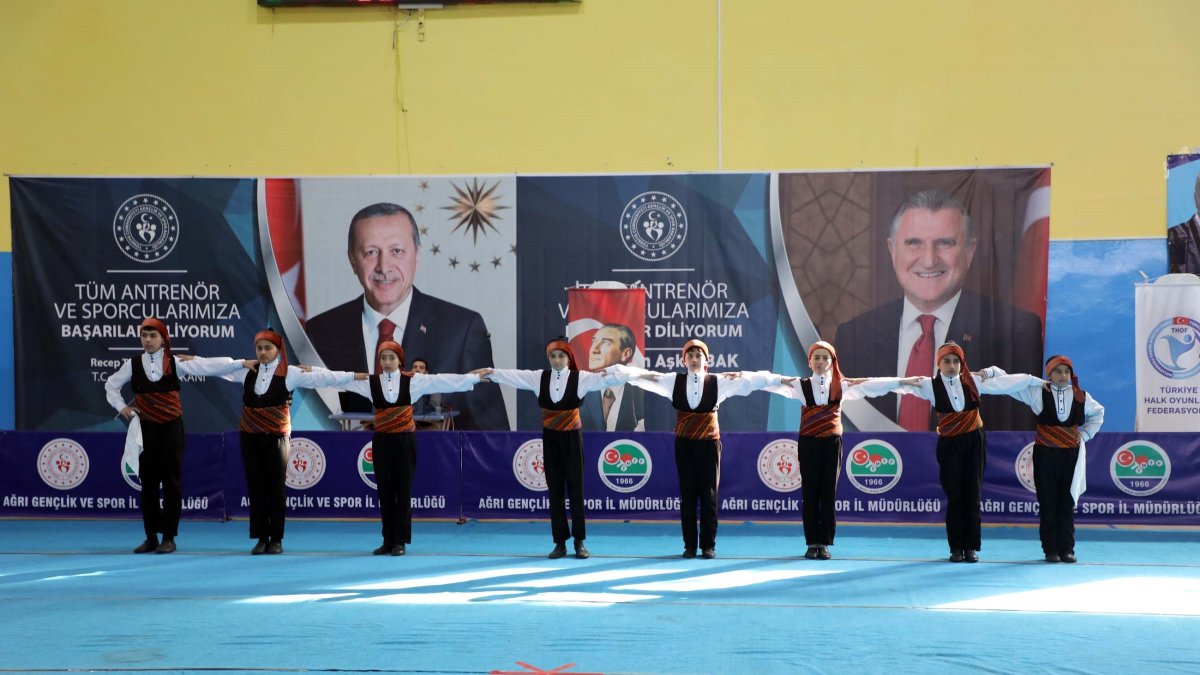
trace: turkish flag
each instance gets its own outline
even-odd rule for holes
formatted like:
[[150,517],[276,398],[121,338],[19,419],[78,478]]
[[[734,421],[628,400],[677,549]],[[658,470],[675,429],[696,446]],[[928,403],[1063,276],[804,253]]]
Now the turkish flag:
[[268,224],[275,261],[289,299],[301,323],[306,320],[306,300],[303,267],[303,253],[302,220],[299,202],[299,192],[297,182],[292,179],[266,179],[264,191]]
[[620,350],[631,340],[633,352],[626,364],[643,367],[645,359],[646,292],[644,288],[613,289],[574,288],[568,290],[567,336],[575,359],[581,369],[589,370],[598,369],[611,365],[611,359],[599,364],[603,356],[598,350],[596,356],[597,363],[589,366],[592,349],[592,341],[598,330],[608,327],[611,334],[607,336],[617,343]]
[[1015,305],[1039,316],[1045,327],[1050,214],[1050,169],[1045,169],[1039,175],[1027,203],[1018,253],[1013,298]]

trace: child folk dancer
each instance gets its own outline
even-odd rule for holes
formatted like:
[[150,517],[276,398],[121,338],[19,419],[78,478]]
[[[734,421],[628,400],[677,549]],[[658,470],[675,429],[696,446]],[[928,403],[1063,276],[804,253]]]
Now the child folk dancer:
[[[586,538],[582,423],[579,409],[586,394],[624,383],[627,377],[612,372],[596,373],[579,370],[566,339],[561,337],[549,342],[546,352],[550,368],[542,370],[483,369],[485,379],[516,388],[536,392],[542,412],[544,469],[548,485],[552,534],[555,545],[548,558],[557,559],[566,556],[565,541],[574,536],[575,558],[586,559],[590,554],[584,542]],[[570,497],[571,523],[567,523],[565,497]]]
[[411,495],[417,459],[413,402],[425,394],[469,391],[481,378],[478,373],[432,375],[419,372],[403,372],[405,350],[395,341],[383,341],[378,347],[376,356],[383,370],[365,380],[354,380],[336,388],[358,394],[372,401],[374,412],[374,434],[372,440],[372,452],[382,524],[382,545],[372,551],[374,555],[406,555],[406,545],[411,543],[412,523]]
[[902,383],[916,384],[919,378],[902,379],[898,378],[845,378],[840,370],[834,345],[820,340],[809,347],[808,354],[812,377],[782,377],[780,385],[764,387],[766,391],[801,401],[802,408],[797,445],[801,480],[803,525],[807,548],[804,558],[827,560],[831,558],[829,547],[833,545],[836,526],[835,504],[837,483],[842,455],[841,402],[883,395],[895,390]]
[[250,507],[250,538],[259,540],[251,551],[251,555],[282,554],[286,507],[286,472],[290,432],[290,405],[294,389],[328,387],[344,384],[353,379],[365,379],[367,375],[316,368],[307,369],[288,365],[282,336],[270,329],[257,332],[254,339],[256,359],[243,361],[246,372],[224,376],[229,381],[243,381],[243,410],[240,425],[240,445]]
[[[165,324],[154,318],[147,318],[139,325],[139,336],[144,352],[138,357],[128,359],[105,381],[106,399],[130,424],[130,433],[137,433],[139,425],[142,442],[137,469],[142,488],[141,507],[145,539],[133,552],[139,554],[151,552],[166,554],[174,552],[182,507],[181,466],[185,445],[179,374],[201,376],[220,376],[242,369],[241,362],[224,357],[185,360],[172,357],[170,338]],[[135,402],[127,404],[121,394],[122,387],[130,382]],[[161,487],[162,505],[158,502]]]
[[1049,382],[1028,374],[999,375],[994,379],[1001,391],[1027,404],[1037,416],[1036,434],[1033,452],[1034,483],[1039,507],[1039,533],[1045,560],[1049,563],[1076,563],[1074,509],[1086,486],[1085,442],[1094,437],[1102,425],[1105,409],[1080,387],[1071,362],[1066,356],[1054,355],[1047,360],[1045,368]]
[[897,391],[931,401],[938,420],[936,455],[939,466],[939,480],[947,497],[946,528],[950,552],[949,562],[979,562],[978,552],[981,548],[981,489],[986,456],[986,438],[979,410],[980,393],[1000,393],[988,379],[1004,372],[992,367],[977,373],[970,373],[961,347],[952,341],[942,345],[935,356],[939,373],[933,377],[920,377],[918,384],[901,384]]
[[[718,419],[719,405],[728,397],[745,395],[769,385],[779,385],[780,377],[766,372],[744,373],[725,373],[721,376],[707,374],[709,350],[704,342],[693,338],[684,344],[682,352],[686,373],[659,373],[622,365],[612,366],[618,373],[629,373],[629,384],[670,399],[677,413],[675,448],[675,457],[681,497],[680,516],[684,547],[683,558],[695,558],[698,546],[704,559],[715,559],[715,542],[718,525],[718,498],[721,446]],[[700,529],[697,533],[696,512],[698,499],[700,506]]]

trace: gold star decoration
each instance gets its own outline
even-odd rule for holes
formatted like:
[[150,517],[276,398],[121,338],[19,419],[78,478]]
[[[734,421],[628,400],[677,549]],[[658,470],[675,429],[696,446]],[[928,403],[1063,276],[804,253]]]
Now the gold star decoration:
[[453,228],[452,233],[461,229],[472,234],[474,243],[478,243],[478,235],[487,228],[499,233],[493,221],[499,219],[499,211],[510,207],[498,204],[499,196],[493,194],[499,186],[500,180],[489,188],[485,183],[481,185],[477,178],[472,178],[471,185],[463,188],[451,183],[458,196],[451,198],[454,204],[450,206],[440,207],[444,210],[453,211],[452,220],[458,219],[458,224]]

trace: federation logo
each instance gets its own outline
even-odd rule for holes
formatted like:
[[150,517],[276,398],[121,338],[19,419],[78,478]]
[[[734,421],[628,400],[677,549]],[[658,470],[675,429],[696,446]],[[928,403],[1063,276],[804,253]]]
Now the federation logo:
[[622,242],[630,253],[644,261],[656,261],[665,259],[675,254],[685,241],[687,233],[687,217],[681,203],[671,195],[656,191],[647,191],[633,198],[625,207],[621,215],[620,225]]
[[67,438],[59,438],[50,441],[43,446],[37,457],[37,464],[39,473],[44,482],[51,487],[60,490],[70,490],[82,483],[88,475],[90,463],[87,453],[79,443]]
[[639,490],[647,484],[652,472],[652,463],[650,453],[638,442],[627,439],[621,439],[608,444],[602,451],[598,459],[597,470],[603,483],[616,492],[629,493]]
[[1028,491],[1036,494],[1036,486],[1034,481],[1033,458],[1034,443],[1029,443],[1019,452],[1015,461],[1014,468],[1017,477],[1019,481]]
[[373,447],[370,441],[359,451],[357,458],[357,465],[358,473],[362,481],[371,488],[377,490],[378,486],[375,480],[375,473],[373,463]]
[[1151,365],[1160,375],[1172,379],[1188,379],[1200,372],[1200,323],[1189,317],[1172,317],[1161,322],[1151,330],[1146,345],[1147,357]]
[[306,490],[317,484],[322,478],[326,469],[325,455],[319,445],[309,439],[301,438],[291,438],[290,443],[290,451],[287,459],[285,484],[289,487],[299,490]]
[[133,469],[133,467],[122,458],[120,461],[122,477],[127,484],[136,491],[141,492],[142,486],[139,473]]
[[516,451],[513,458],[513,472],[518,481],[529,490],[537,492],[548,491],[548,486],[545,474],[543,448],[542,439],[535,439],[523,443]]
[[179,225],[177,216],[173,208],[166,200],[151,194],[140,194],[128,199],[118,207],[113,223],[114,238],[121,252],[132,260],[141,263],[153,263],[166,258],[177,246],[179,235]]
[[797,442],[792,440],[782,439],[773,442],[762,448],[757,459],[757,469],[760,480],[768,487],[777,492],[793,492],[803,486],[799,468]]
[[1149,441],[1137,440],[1122,445],[1114,454],[1110,466],[1110,475],[1115,485],[1123,492],[1132,496],[1143,497],[1155,494],[1167,485],[1171,472],[1171,464],[1168,454],[1158,445]]
[[860,491],[869,494],[878,494],[890,491],[898,484],[903,472],[903,464],[901,455],[895,447],[884,441],[876,439],[867,439],[855,445],[850,452],[847,476],[851,484]]

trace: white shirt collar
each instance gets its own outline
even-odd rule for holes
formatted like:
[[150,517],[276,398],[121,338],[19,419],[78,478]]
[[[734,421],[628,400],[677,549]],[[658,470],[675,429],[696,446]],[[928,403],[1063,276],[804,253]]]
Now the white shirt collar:
[[394,337],[394,341],[401,344],[403,334],[407,321],[414,292],[410,290],[409,294],[397,308],[387,315],[382,314],[369,305],[364,294],[363,307],[362,318],[365,330],[378,331],[378,325],[382,319],[387,318],[397,326],[397,333]]
[[928,314],[935,316],[940,324],[948,327],[950,321],[961,297],[961,290],[951,298],[951,299],[935,310],[931,312],[923,312],[916,308],[907,297],[904,298],[902,315],[900,324],[902,328],[916,322],[921,315]]

